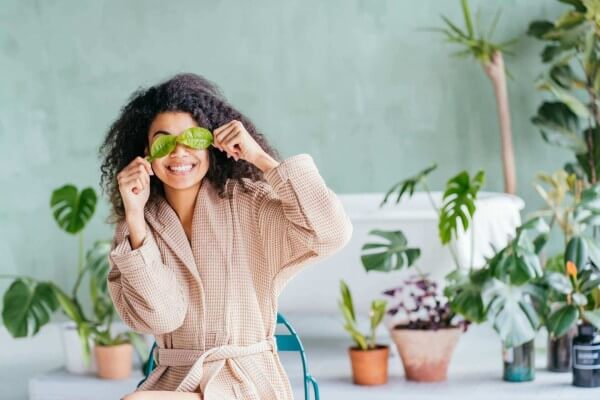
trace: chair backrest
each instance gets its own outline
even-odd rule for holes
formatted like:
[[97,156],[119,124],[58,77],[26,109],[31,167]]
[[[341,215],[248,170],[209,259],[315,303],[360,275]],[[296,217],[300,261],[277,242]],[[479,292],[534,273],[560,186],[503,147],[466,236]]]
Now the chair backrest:
[[[278,312],[277,317],[277,324],[285,326],[288,332],[285,334],[276,334],[275,336],[277,347],[277,351],[284,352],[296,351],[300,353],[303,370],[303,382],[304,386],[305,400],[310,400],[310,395],[309,386],[313,389],[315,400],[319,400],[320,397],[318,384],[314,378],[309,374],[306,356],[301,340],[292,326],[282,314]],[[155,365],[153,354],[158,343],[154,342],[149,354],[145,369],[145,377],[137,384],[138,388],[147,378],[154,369]]]

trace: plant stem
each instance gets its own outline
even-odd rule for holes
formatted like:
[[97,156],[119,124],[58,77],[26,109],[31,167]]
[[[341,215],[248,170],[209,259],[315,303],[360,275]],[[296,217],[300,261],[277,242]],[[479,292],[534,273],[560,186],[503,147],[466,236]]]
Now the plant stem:
[[590,169],[590,174],[589,178],[592,185],[597,182],[595,153],[594,150],[593,129],[598,127],[600,124],[600,116],[597,101],[597,94],[594,89],[592,80],[588,76],[586,88],[591,100],[590,106],[592,113],[592,121],[590,121],[590,126],[585,134],[587,153],[588,168]]
[[84,246],[83,235],[83,231],[80,231],[79,235],[79,250],[78,265],[78,269],[79,273],[81,273],[83,269],[84,261]]
[[[510,113],[509,103],[507,91],[506,76],[501,52],[497,51],[492,58],[491,65],[486,68],[486,72],[492,83],[496,100],[497,110],[499,120],[501,140],[502,157],[504,181],[504,189],[506,193],[512,194],[516,194],[516,179],[515,164]],[[487,72],[493,68],[495,72]]]

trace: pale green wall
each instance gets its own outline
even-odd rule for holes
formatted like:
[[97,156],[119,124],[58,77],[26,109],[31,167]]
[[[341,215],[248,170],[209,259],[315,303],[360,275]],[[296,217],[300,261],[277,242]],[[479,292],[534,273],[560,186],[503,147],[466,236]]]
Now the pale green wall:
[[[251,2],[247,1],[62,1],[4,0],[0,9],[0,241],[1,272],[20,272],[57,280],[66,286],[73,283],[77,241],[58,230],[49,212],[49,192],[66,182],[97,187],[100,172],[96,151],[107,128],[130,93],[139,86],[152,84],[182,70],[200,73],[220,84],[228,98],[251,118],[285,156],[306,152],[312,154],[328,184],[338,192],[384,191],[392,182],[437,160],[444,172],[436,174],[431,185],[438,190],[448,175],[462,169],[484,168],[489,175],[487,190],[502,190],[497,122],[491,86],[476,62],[448,57],[452,50],[438,36],[418,29],[439,24],[440,13],[460,20],[459,0],[328,0]],[[530,209],[538,204],[530,184],[536,170],[559,168],[570,154],[546,146],[529,121],[541,99],[532,82],[543,69],[538,57],[540,44],[523,36],[530,19],[557,16],[563,7],[552,0],[472,1],[488,21],[499,6],[504,9],[497,38],[523,37],[507,63],[515,79],[509,82],[521,196],[528,200]],[[86,237],[86,244],[97,238],[109,238],[113,230],[102,223],[108,209],[104,199]]]

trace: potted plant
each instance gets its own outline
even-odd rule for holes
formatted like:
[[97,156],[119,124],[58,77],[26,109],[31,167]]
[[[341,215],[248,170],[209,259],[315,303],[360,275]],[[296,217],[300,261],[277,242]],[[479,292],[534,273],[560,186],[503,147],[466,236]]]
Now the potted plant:
[[[562,228],[568,241],[565,247],[564,255],[552,263],[557,265],[547,269],[545,280],[547,287],[546,306],[545,310],[548,315],[546,324],[551,337],[560,337],[573,330],[579,334],[571,337],[573,354],[572,368],[574,385],[591,387],[600,386],[600,375],[588,366],[588,360],[600,359],[600,349],[590,344],[596,343],[596,331],[600,324],[600,271],[597,266],[600,261],[600,251],[593,238],[593,233],[600,223],[600,183],[585,188],[586,183],[575,175],[555,174],[557,176],[566,177],[565,191],[571,199],[566,206],[560,209],[563,213],[556,213],[554,217]],[[554,187],[563,179],[554,179]],[[553,194],[557,198],[556,194],[551,191],[549,197]]]
[[[15,338],[33,336],[46,324],[50,321],[53,314],[59,309],[71,320],[61,325],[61,335],[65,357],[65,364],[67,371],[77,374],[95,372],[95,364],[92,351],[92,335],[101,324],[103,316],[111,303],[106,301],[106,296],[102,303],[94,300],[94,295],[103,290],[106,294],[106,275],[103,279],[99,274],[106,273],[108,266],[108,254],[110,246],[106,241],[97,241],[87,253],[84,252],[83,231],[95,212],[97,197],[91,186],[80,191],[73,185],[67,184],[53,191],[50,202],[55,221],[62,230],[78,237],[78,255],[77,276],[69,294],[53,282],[40,280],[34,277],[1,274],[0,278],[13,280],[3,296],[2,320],[10,334]],[[90,292],[94,306],[95,319],[87,317],[79,299],[79,293],[86,274],[90,274]]]
[[[406,280],[403,284],[409,288],[415,284],[422,287],[423,293],[414,295],[422,299],[435,299],[435,305],[417,302],[415,313],[425,313],[424,320],[417,324],[402,321],[389,323],[390,335],[394,340],[402,359],[407,378],[412,380],[427,381],[446,380],[448,363],[461,332],[466,328],[468,321],[480,322],[483,318],[480,296],[472,296],[472,292],[463,288],[448,292],[449,298],[437,293],[437,283],[431,281],[419,270],[419,280]],[[471,178],[468,173],[464,171],[451,178],[447,183],[440,207],[435,203],[426,181],[427,176],[436,169],[435,165],[423,170],[414,176],[399,182],[390,188],[384,197],[381,205],[385,204],[393,194],[397,193],[396,204],[405,196],[411,196],[419,185],[424,188],[439,219],[438,229],[440,242],[448,247],[455,264],[455,269],[447,278],[449,283],[455,284],[456,280],[468,270],[461,266],[452,242],[461,230],[466,232],[476,210],[475,200],[484,180],[484,175],[481,170]],[[420,254],[420,249],[408,247],[406,238],[401,231],[390,231],[374,230],[369,232],[388,241],[363,244],[361,260],[366,272],[375,271],[388,272],[412,266]],[[455,302],[468,305],[470,312],[465,314],[465,321],[457,317]],[[387,311],[393,317],[403,307],[404,301],[400,300]],[[404,291],[403,286],[383,292],[388,295],[395,296]],[[414,346],[417,341],[428,342],[428,346]],[[440,348],[432,349],[433,342],[439,344]],[[469,264],[473,265],[473,253]],[[472,241],[475,233],[471,229]],[[404,316],[410,318],[415,315]]]
[[[550,227],[557,226],[562,233],[564,242],[564,249],[572,249],[573,243],[581,241],[584,249],[594,256],[596,262],[600,261],[596,255],[600,253],[597,246],[594,242],[590,228],[596,225],[594,221],[598,213],[595,203],[599,201],[597,191],[590,186],[583,177],[579,177],[574,173],[568,173],[562,169],[552,174],[538,174],[538,182],[535,186],[536,190],[548,205],[534,214],[547,218],[550,222]],[[571,342],[578,331],[574,324],[559,336],[550,324],[549,317],[554,310],[551,306],[564,300],[563,293],[557,290],[547,283],[552,280],[545,279],[542,284],[546,292],[546,301],[542,302],[541,313],[545,325],[549,333],[548,346],[548,369],[552,371],[561,372],[571,371]],[[567,274],[564,250],[547,260],[544,270],[546,278],[556,273]]]
[[428,382],[443,381],[447,379],[448,366],[454,349],[462,331],[467,328],[466,321],[456,321],[456,316],[452,311],[447,300],[438,289],[436,282],[429,280],[426,274],[420,273],[403,281],[401,286],[387,290],[384,294],[394,299],[387,312],[393,322],[389,323],[391,336],[395,342],[403,364],[406,378],[415,381]]
[[480,19],[475,19],[475,25],[467,0],[460,0],[464,19],[464,28],[460,27],[444,16],[442,18],[446,26],[442,28],[433,28],[434,31],[442,33],[449,43],[462,46],[463,50],[458,51],[454,55],[461,57],[471,56],[480,63],[486,74],[492,83],[495,96],[500,130],[504,184],[505,193],[516,194],[516,170],[515,166],[509,103],[506,81],[507,74],[504,66],[503,53],[508,53],[511,46],[515,43],[516,39],[498,43],[491,41],[501,13],[497,12],[489,28],[485,30],[476,25]]
[[490,321],[501,338],[503,353],[503,379],[512,382],[529,381],[535,379],[535,364],[534,339],[541,324],[540,317],[535,306],[543,299],[543,293],[535,283],[542,275],[542,269],[538,254],[546,242],[549,228],[542,218],[534,218],[524,223],[517,229],[515,237],[503,248],[496,253],[477,274],[471,275],[469,284],[479,288],[486,318]]
[[385,300],[374,300],[371,304],[371,309],[369,317],[370,323],[370,333],[365,335],[358,329],[356,315],[350,290],[344,281],[340,281],[341,298],[338,304],[343,315],[345,323],[344,328],[351,336],[356,345],[350,347],[348,351],[350,356],[354,383],[360,385],[379,385],[387,383],[388,375],[388,368],[389,346],[382,344],[378,344],[376,340],[376,330],[382,321],[385,312],[386,304]]
[[[110,241],[97,241],[87,255],[87,266],[89,275],[89,287],[93,310],[97,322],[90,334],[94,344],[93,352],[94,356],[97,376],[106,379],[123,379],[130,376],[132,368],[134,349],[138,354],[141,360],[145,359],[148,353],[148,349],[143,337],[139,334],[128,330],[120,333],[113,332],[113,323],[116,312],[108,290],[107,277],[110,267],[108,260],[108,255],[111,245]],[[141,370],[145,370],[144,365]]]

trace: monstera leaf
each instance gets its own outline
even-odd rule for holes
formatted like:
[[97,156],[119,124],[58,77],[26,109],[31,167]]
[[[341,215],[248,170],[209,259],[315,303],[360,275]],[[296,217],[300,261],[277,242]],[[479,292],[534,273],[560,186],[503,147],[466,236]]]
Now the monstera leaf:
[[501,338],[505,347],[514,347],[525,343],[533,339],[540,324],[540,319],[535,310],[530,297],[536,295],[536,288],[530,285],[517,286],[505,283],[497,279],[492,279],[486,283],[482,293],[483,302],[487,310],[488,319],[493,322],[493,326]]
[[376,229],[369,232],[369,234],[379,236],[387,240],[387,243],[367,243],[363,245],[361,259],[363,266],[367,272],[372,270],[384,272],[399,270],[405,266],[410,267],[420,255],[420,249],[416,248],[408,248],[407,239],[401,231],[385,231]]
[[74,185],[68,184],[55,190],[52,194],[50,202],[54,217],[59,226],[65,231],[71,234],[76,234],[81,231],[92,217],[95,211],[97,199],[95,191],[91,187],[85,188],[80,193]]
[[2,317],[4,324],[14,338],[32,336],[36,334],[42,326],[49,322],[51,316],[58,308],[59,304],[51,284],[43,282],[39,283],[20,278],[14,281],[7,290],[4,295]]
[[443,196],[443,204],[441,210],[438,228],[439,228],[439,234],[442,244],[446,244],[450,242],[453,236],[456,237],[460,224],[465,231],[469,228],[470,221],[474,214],[476,209],[475,202],[478,192],[483,185],[485,176],[483,171],[478,171],[472,180],[467,172],[463,171],[448,181]]
[[486,318],[485,307],[483,303],[482,296],[483,288],[489,273],[486,269],[467,271],[463,269],[456,269],[446,276],[447,285],[444,289],[444,294],[448,299],[452,311],[462,316],[467,320],[472,322],[479,323],[483,322]]

